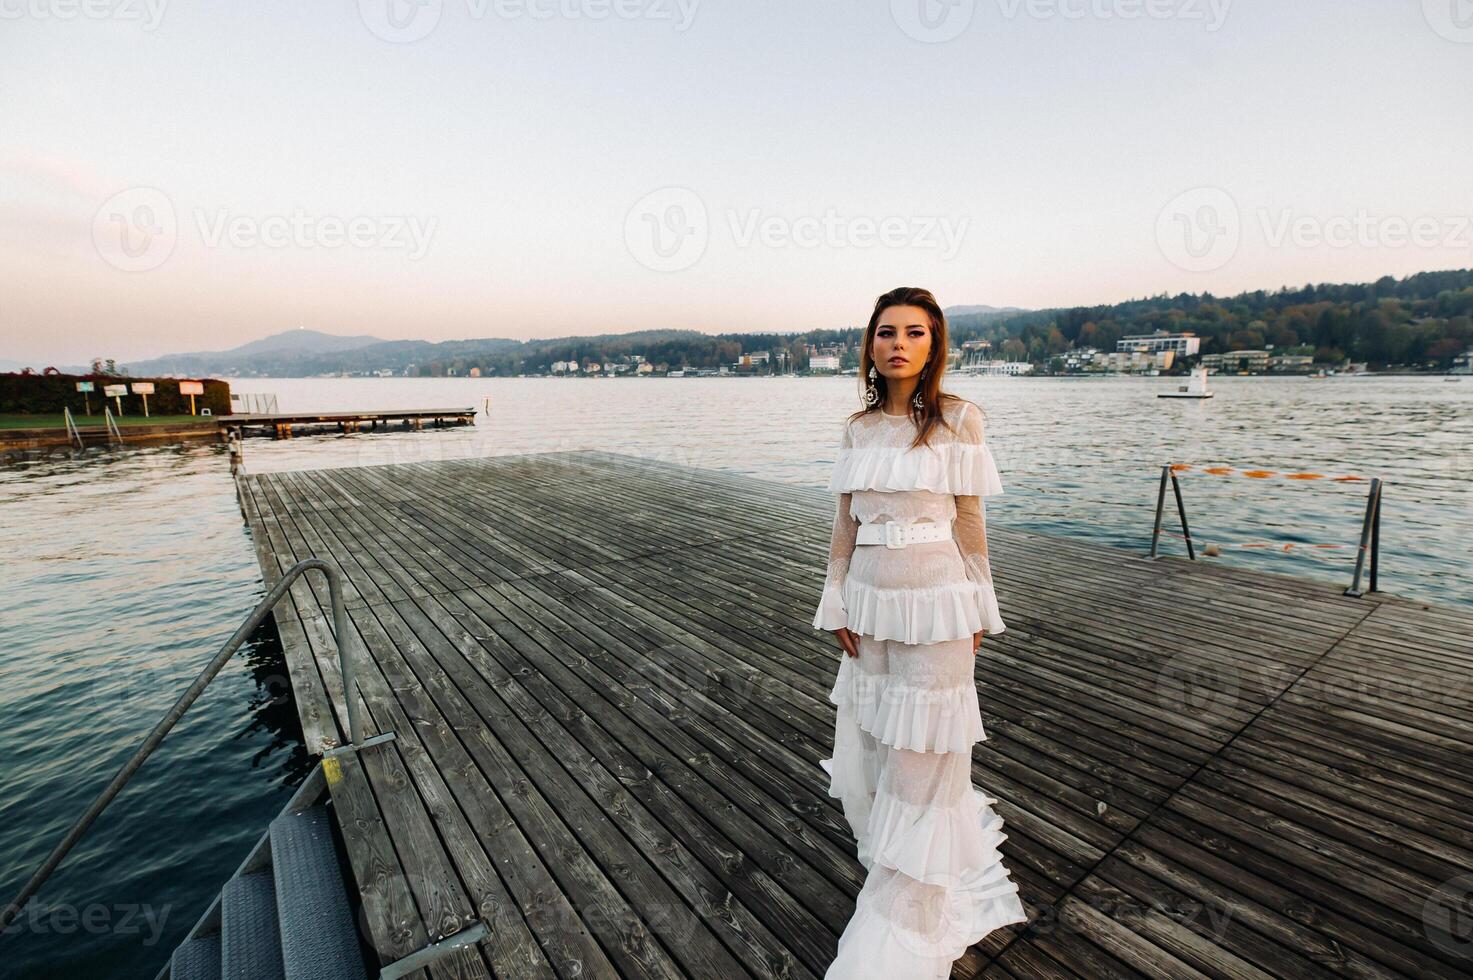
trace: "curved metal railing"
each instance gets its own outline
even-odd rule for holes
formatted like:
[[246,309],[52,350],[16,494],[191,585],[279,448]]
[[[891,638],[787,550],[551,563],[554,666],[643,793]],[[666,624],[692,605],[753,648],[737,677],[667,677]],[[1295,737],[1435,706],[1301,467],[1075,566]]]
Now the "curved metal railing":
[[78,819],[11,903],[0,910],[0,932],[9,925],[55,870],[69,852],[143,764],[245,640],[265,619],[295,581],[308,570],[321,571],[328,582],[335,640],[338,650],[348,724],[350,744],[329,750],[326,756],[354,751],[394,739],[392,732],[363,739],[356,697],[356,683],[349,652],[350,640],[339,572],[320,558],[307,558],[289,568],[165,715],[82,816]]

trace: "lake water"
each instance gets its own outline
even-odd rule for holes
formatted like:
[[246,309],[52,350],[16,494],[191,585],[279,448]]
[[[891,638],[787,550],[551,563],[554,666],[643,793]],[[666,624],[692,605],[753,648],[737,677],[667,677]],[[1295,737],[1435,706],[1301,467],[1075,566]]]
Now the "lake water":
[[[1199,466],[1384,478],[1380,588],[1443,603],[1473,604],[1467,542],[1473,539],[1473,381],[1371,376],[1357,379],[1212,378],[1217,397],[1202,402],[1156,399],[1168,379],[949,379],[948,388],[983,405],[1006,493],[988,500],[988,521],[1148,550],[1161,464],[1186,463],[1181,487],[1195,542],[1222,549],[1216,560],[1349,585],[1367,483],[1204,474]],[[242,526],[223,445],[201,444],[15,458],[0,466],[0,619],[6,655],[0,664],[0,887],[4,903],[263,594],[254,553]],[[5,936],[4,976],[95,976],[152,978],[308,768],[275,639],[268,627],[237,655],[42,891],[40,904]],[[276,393],[281,411],[490,405],[476,427],[246,440],[248,472],[596,448],[812,486],[825,486],[843,416],[859,406],[854,378],[694,379],[421,379],[236,381],[233,391]],[[1185,554],[1180,538],[1163,538],[1165,552]],[[1169,493],[1165,528],[1178,531]],[[814,555],[815,586],[824,560]]]

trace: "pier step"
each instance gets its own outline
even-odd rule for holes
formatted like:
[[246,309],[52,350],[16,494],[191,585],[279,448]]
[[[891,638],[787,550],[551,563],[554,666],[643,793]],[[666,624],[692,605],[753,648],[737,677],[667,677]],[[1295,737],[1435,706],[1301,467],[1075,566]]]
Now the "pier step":
[[348,900],[332,834],[332,820],[323,807],[312,807],[299,813],[282,815],[272,822],[270,832],[275,874],[276,903],[280,909],[281,949],[287,980],[367,980],[353,916]]
[[222,891],[221,967],[224,980],[284,980],[278,912],[273,874],[268,871],[238,876],[227,883]]
[[278,816],[271,824],[261,849],[261,868],[236,874],[222,889],[214,922],[208,913],[192,935],[176,949],[160,977],[173,980],[367,980],[367,972],[343,868],[339,863],[331,813],[324,805],[314,805]]
[[221,944],[219,935],[199,937],[182,944],[174,952],[171,965],[171,973],[173,980],[221,980]]

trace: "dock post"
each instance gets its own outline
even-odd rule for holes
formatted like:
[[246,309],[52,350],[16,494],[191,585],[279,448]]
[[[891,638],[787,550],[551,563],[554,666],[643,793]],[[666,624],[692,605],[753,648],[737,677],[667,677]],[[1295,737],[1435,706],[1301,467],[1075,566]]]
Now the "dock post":
[[1377,592],[1379,548],[1379,532],[1382,498],[1384,491],[1384,483],[1378,482],[1372,528],[1372,537],[1369,576],[1369,592]]
[[[1379,503],[1381,488],[1381,481],[1378,477],[1372,479],[1371,486],[1367,496],[1366,505],[1351,586],[1344,591],[1344,596],[1359,597],[1363,595],[1360,589],[1360,581],[1366,562],[1367,551],[1371,549],[1373,529],[1378,531],[1379,517]],[[1375,591],[1376,555],[1373,551],[1371,579],[1371,591]],[[1376,549],[1378,553],[1378,534],[1376,534]]]
[[1169,469],[1173,490],[1178,509],[1189,558],[1195,561],[1195,554],[1178,480],[1174,473]]
[[1158,498],[1156,506],[1155,519],[1151,543],[1150,558],[1154,560],[1158,557],[1158,544],[1162,524],[1165,494],[1168,477],[1170,473],[1170,463],[1163,465],[1158,488]]

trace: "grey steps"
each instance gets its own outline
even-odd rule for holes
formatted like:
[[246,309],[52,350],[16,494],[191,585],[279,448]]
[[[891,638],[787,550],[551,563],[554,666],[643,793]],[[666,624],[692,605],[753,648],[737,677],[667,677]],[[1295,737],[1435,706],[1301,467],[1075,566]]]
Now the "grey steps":
[[221,950],[220,935],[215,934],[195,938],[181,945],[174,951],[171,962],[171,980],[221,980]]
[[269,827],[276,899],[279,915],[282,960],[288,980],[367,980],[355,919],[350,906],[334,843],[331,814],[319,805],[294,814],[282,814]]
[[284,980],[285,974],[282,957],[274,881],[270,870],[234,877],[223,888],[221,898],[220,960],[223,980]]

